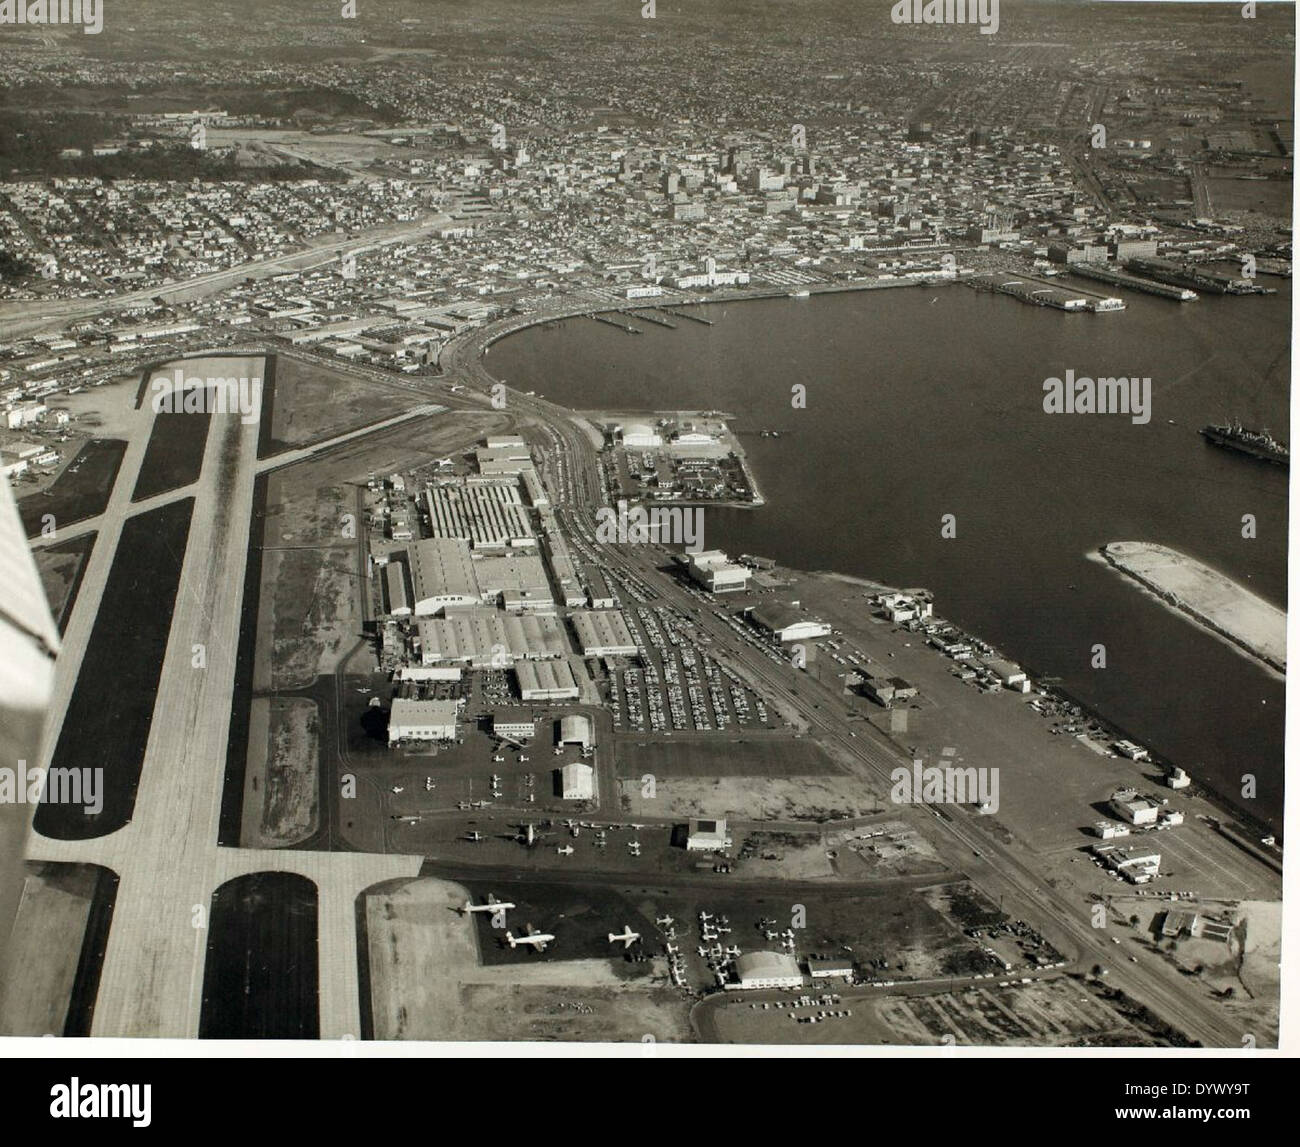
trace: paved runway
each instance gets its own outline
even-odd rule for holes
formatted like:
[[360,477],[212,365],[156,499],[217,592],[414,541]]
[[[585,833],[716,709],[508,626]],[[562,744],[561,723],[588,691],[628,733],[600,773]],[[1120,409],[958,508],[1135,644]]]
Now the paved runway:
[[[103,864],[121,876],[92,1027],[94,1036],[195,1038],[198,1032],[207,918],[214,889],[235,876],[258,871],[293,871],[312,879],[318,887],[321,1037],[360,1035],[355,899],[371,883],[419,873],[420,857],[226,849],[217,844],[254,481],[258,473],[297,461],[359,435],[436,410],[428,405],[363,430],[259,462],[256,458],[258,427],[230,415],[214,415],[199,482],[134,506],[129,501],[145,450],[152,411],[134,411],[130,443],[106,513],[77,527],[100,531],[65,638],[45,740],[45,767],[57,738],[126,517],[180,497],[195,496],[196,504],[132,822],[98,840],[58,841],[34,834],[28,846],[29,859]],[[194,668],[194,645],[204,646],[206,667]]]

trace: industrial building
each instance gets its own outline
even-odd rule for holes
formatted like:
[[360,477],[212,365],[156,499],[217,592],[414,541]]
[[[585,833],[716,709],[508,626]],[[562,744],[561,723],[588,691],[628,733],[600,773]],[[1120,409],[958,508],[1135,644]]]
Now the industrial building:
[[474,558],[474,569],[481,596],[484,601],[499,601],[505,608],[517,610],[528,609],[554,611],[555,603],[543,561],[536,552],[513,551],[497,555]]
[[1120,819],[1134,826],[1147,826],[1156,824],[1161,806],[1147,798],[1139,796],[1134,789],[1120,789],[1113,793],[1108,803],[1109,808]]
[[442,619],[421,619],[416,622],[423,664],[460,663],[476,668],[506,668],[520,661],[563,657],[570,651],[562,629],[556,617],[541,615],[515,615],[488,608],[455,610]]
[[846,980],[852,980],[854,973],[854,965],[852,960],[841,958],[832,958],[810,957],[807,961],[809,975],[815,981],[820,979],[839,978]]
[[743,990],[802,987],[804,983],[804,977],[795,958],[783,952],[755,951],[742,953],[735,961],[736,988]]
[[909,594],[891,593],[880,596],[879,602],[882,609],[892,623],[898,624],[929,619],[933,612],[933,603]]
[[1122,848],[1112,845],[1093,845],[1090,851],[1112,870],[1133,884],[1144,884],[1155,878],[1159,873],[1161,854],[1154,852],[1145,852],[1136,847]]
[[475,455],[480,473],[484,475],[519,475],[524,469],[532,467],[531,455],[526,445],[495,448],[481,447],[476,449]]
[[415,542],[406,550],[414,592],[413,612],[418,617],[435,615],[450,605],[474,605],[480,603],[481,595],[468,543],[460,539],[432,538]]
[[692,555],[688,567],[691,578],[713,593],[742,591],[747,588],[752,572],[749,568],[732,562],[721,550],[711,550]]
[[521,699],[525,701],[574,700],[580,696],[580,688],[572,668],[567,660],[548,660],[544,661],[520,661],[514,667]]
[[530,740],[535,734],[535,720],[530,710],[515,707],[496,709],[492,717],[492,730],[498,736],[513,740]]
[[388,730],[388,737],[390,745],[402,741],[455,741],[458,706],[455,702],[436,700],[415,700],[397,698],[392,702]]
[[895,701],[904,701],[916,696],[918,692],[917,686],[898,676],[887,678],[869,675],[863,679],[861,687],[864,694],[886,708],[891,708]]
[[406,572],[404,562],[392,561],[385,566],[384,576],[387,600],[387,612],[394,617],[410,616],[412,611],[406,584]]
[[435,538],[456,538],[470,543],[475,550],[496,549],[536,545],[536,538],[516,482],[444,479],[428,486],[425,491],[431,531]]
[[595,795],[594,778],[594,770],[591,766],[581,763],[571,763],[558,770],[561,796],[563,800],[593,800]]
[[583,657],[631,656],[636,654],[638,648],[622,612],[615,610],[593,610],[573,613],[570,617]]
[[708,851],[723,850],[731,846],[732,840],[727,834],[727,824],[725,820],[702,819],[692,818],[688,823],[686,845],[687,851]]

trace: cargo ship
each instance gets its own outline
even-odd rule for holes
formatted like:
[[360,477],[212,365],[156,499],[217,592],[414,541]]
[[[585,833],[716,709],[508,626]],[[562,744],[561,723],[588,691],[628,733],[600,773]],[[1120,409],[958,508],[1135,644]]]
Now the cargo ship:
[[1287,445],[1279,442],[1266,430],[1257,431],[1248,429],[1234,422],[1228,425],[1207,425],[1199,432],[1212,444],[1235,450],[1265,461],[1289,467],[1289,450]]

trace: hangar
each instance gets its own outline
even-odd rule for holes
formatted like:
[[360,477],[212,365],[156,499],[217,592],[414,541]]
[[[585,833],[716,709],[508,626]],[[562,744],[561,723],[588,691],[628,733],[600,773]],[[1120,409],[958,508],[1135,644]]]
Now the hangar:
[[392,702],[389,720],[388,737],[390,744],[407,741],[454,740],[456,736],[456,720],[458,709],[456,702],[436,700],[416,700],[397,698]]
[[560,788],[562,799],[569,800],[594,800],[594,771],[591,766],[581,763],[571,763],[558,770],[560,777]]
[[435,615],[449,605],[470,605],[480,603],[481,597],[468,543],[460,539],[434,538],[414,542],[407,550],[414,593],[414,612],[417,617]]

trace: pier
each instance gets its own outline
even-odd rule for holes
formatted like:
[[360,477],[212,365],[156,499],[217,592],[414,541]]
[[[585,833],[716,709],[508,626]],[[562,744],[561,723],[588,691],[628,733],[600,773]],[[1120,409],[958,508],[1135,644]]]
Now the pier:
[[676,317],[693,321],[707,325],[713,325],[714,320],[681,311],[670,309],[665,307],[658,308],[664,313]]
[[1071,274],[1183,302],[1196,300],[1199,296],[1190,288],[1165,284],[1151,279],[1142,278],[1108,267],[1095,266],[1084,264],[1075,264],[1070,269]]
[[670,329],[676,329],[676,324],[670,322],[666,319],[656,314],[651,309],[642,309],[644,310],[620,312],[629,316]]
[[640,329],[630,324],[623,323],[604,314],[599,314],[593,313],[588,316],[599,322],[615,327],[628,333],[638,335],[643,333]]

